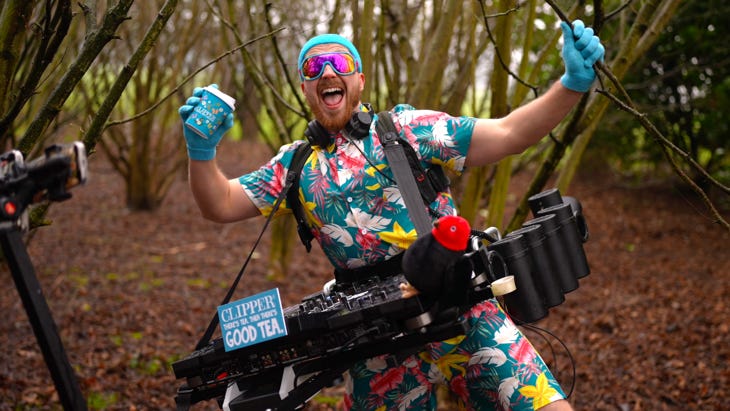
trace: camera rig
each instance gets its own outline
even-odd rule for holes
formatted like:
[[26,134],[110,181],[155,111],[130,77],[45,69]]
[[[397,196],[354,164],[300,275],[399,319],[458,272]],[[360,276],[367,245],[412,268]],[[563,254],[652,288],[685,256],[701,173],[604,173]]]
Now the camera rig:
[[87,406],[78,384],[75,374],[69,362],[50,310],[44,297],[22,237],[22,233],[28,226],[27,212],[30,205],[42,201],[64,201],[72,196],[67,190],[87,181],[87,157],[83,143],[75,142],[70,144],[53,145],[46,148],[42,156],[26,163],[21,152],[17,150],[12,150],[0,155],[0,244],[19,294],[59,396],[60,401],[65,410],[86,410]]
[[430,342],[443,340],[469,332],[469,324],[460,316],[473,305],[490,298],[500,296],[507,314],[518,324],[534,323],[548,315],[549,309],[562,303],[566,294],[578,288],[578,280],[590,274],[582,243],[589,239],[581,204],[574,197],[563,197],[556,188],[534,195],[528,200],[534,219],[526,221],[521,229],[502,235],[493,226],[482,232],[472,230],[470,247],[455,267],[471,273],[464,300],[439,300],[420,295],[404,298],[398,285],[405,281],[403,274],[369,277],[352,282],[327,282],[322,291],[306,297],[300,303],[286,308],[283,312],[289,334],[282,338],[226,352],[222,338],[215,339],[171,365],[177,379],[185,379],[175,398],[178,411],[186,411],[199,402],[215,399],[223,411],[254,410],[287,410],[300,408],[321,389],[339,382],[344,371],[357,362],[378,355],[389,354],[389,360],[398,363]]
[[21,216],[29,205],[43,200],[52,201],[62,201],[70,198],[71,194],[67,190],[77,185],[85,183],[88,175],[86,154],[84,145],[80,141],[68,144],[57,144],[47,147],[44,151],[44,155],[26,163],[21,152],[17,150],[12,150],[0,155],[0,222],[16,221]]

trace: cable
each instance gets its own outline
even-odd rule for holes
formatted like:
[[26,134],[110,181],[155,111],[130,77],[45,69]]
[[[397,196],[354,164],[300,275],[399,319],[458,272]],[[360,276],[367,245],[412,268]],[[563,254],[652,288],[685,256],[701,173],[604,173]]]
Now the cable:
[[[354,145],[356,149],[360,152],[365,159],[368,164],[379,174],[387,180],[390,184],[397,186],[397,182],[392,178],[384,173],[380,168],[376,166],[359,146],[356,141],[354,141],[348,137],[346,137],[349,142]],[[430,207],[430,205],[425,205],[430,215],[436,219],[437,219],[443,216],[439,214]]]
[[[576,377],[577,373],[575,359],[567,346],[557,335],[546,329],[530,323],[521,323],[519,326],[534,332],[542,338],[548,345],[552,355],[555,360],[557,370],[557,356],[553,347],[549,340],[542,333],[547,334],[556,340],[563,348],[568,358],[572,375],[570,387],[566,395],[566,399],[571,397],[575,387]],[[516,322],[520,322],[520,319],[511,314],[506,303],[500,303],[506,315],[511,318]]]
[[[382,172],[382,170],[374,164],[371,160],[359,146],[356,141],[354,141],[347,136],[347,141],[354,145],[356,149],[360,152],[365,159],[368,164],[377,172],[392,184],[397,186],[397,182],[394,179]],[[359,140],[362,141],[364,140]]]
[[[378,326],[374,326],[362,331],[362,333],[356,333],[356,335],[351,338],[343,343],[338,349],[331,352],[330,355],[341,353],[351,344],[363,337],[367,336],[369,334],[379,331]],[[299,384],[298,379],[299,378],[295,378],[293,388],[297,388]]]
[[476,230],[472,228],[470,234],[473,236],[478,237],[482,239],[484,239],[491,243],[497,242],[499,240],[498,239],[483,231]]
[[[267,218],[259,235],[252,247],[250,252],[247,257],[233,282],[222,302],[220,305],[224,305],[228,303],[232,297],[234,292],[243,276],[244,272],[253,256],[256,248],[260,242],[267,228],[281,204],[293,182],[295,177],[293,173],[288,173],[285,184],[279,196],[273,205],[270,213]],[[216,327],[219,323],[219,319],[217,311],[216,311],[201,339],[197,343],[195,350],[200,350],[208,344],[214,332]]]
[[[559,337],[550,331],[532,324],[523,324],[522,326],[526,328],[531,330],[539,335],[547,342],[547,338],[540,333],[545,333],[549,335],[557,341],[563,348],[565,352],[568,357],[571,368],[572,376],[570,387],[565,397],[570,398],[575,388],[576,376],[577,373],[576,368],[575,360],[567,346]],[[557,358],[551,344],[548,341],[548,343],[551,348],[552,354],[557,364]]]
[[358,335],[357,334],[349,340],[345,341],[339,349],[338,352],[341,352],[351,344],[352,344],[363,337],[367,336],[369,334],[379,331],[379,329],[377,326],[373,326],[369,328],[368,328]]

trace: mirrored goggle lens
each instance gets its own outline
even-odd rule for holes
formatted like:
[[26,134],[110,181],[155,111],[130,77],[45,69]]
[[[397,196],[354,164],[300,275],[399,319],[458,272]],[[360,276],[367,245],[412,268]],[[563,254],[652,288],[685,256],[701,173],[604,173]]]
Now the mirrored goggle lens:
[[308,80],[312,80],[320,77],[324,70],[325,66],[329,64],[336,73],[340,75],[349,75],[354,73],[356,69],[356,64],[352,55],[345,53],[327,53],[308,57],[303,62],[301,70],[303,77]]

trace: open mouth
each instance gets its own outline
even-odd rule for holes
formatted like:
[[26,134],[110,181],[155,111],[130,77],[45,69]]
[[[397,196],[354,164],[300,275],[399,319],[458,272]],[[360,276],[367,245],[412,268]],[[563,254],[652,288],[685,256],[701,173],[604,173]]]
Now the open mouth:
[[326,106],[330,108],[334,108],[338,106],[342,102],[344,98],[344,89],[339,87],[327,87],[322,90],[320,94],[322,100]]

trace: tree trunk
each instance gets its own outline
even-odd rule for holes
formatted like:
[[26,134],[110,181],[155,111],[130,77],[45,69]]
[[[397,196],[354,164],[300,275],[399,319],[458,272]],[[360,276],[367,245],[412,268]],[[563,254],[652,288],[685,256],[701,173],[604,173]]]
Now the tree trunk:
[[303,248],[298,239],[295,219],[290,216],[283,216],[270,222],[272,242],[271,243],[269,259],[269,263],[266,276],[268,280],[279,281],[283,280],[288,272],[291,252],[296,250],[297,245]]
[[[508,106],[508,86],[509,74],[508,69],[511,61],[511,32],[514,21],[513,13],[508,13],[495,20],[494,36],[495,42],[494,47],[496,56],[493,62],[493,67],[490,85],[491,99],[490,117],[496,118],[505,116],[511,110]],[[497,175],[499,179],[493,183],[494,188],[489,200],[487,222],[488,226],[500,227],[503,216],[507,190],[509,183],[511,171],[511,157],[501,161],[498,165]],[[461,215],[474,224],[482,198],[489,167],[480,167],[471,170],[468,179],[461,207]],[[502,1],[497,3],[497,10],[507,9],[509,1]]]

